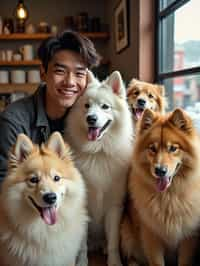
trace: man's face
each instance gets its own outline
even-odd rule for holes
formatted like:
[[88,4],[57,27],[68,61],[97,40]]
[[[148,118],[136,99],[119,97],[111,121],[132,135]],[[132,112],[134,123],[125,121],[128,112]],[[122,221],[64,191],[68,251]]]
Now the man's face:
[[71,107],[81,93],[82,93],[86,86],[87,80],[87,69],[82,60],[79,54],[74,52],[65,50],[61,50],[56,53],[53,57],[49,63],[48,68],[46,73],[43,73],[43,80],[45,80],[47,85],[46,103],[47,113],[49,109],[51,114],[54,109],[56,115],[60,113],[62,115],[68,107]]

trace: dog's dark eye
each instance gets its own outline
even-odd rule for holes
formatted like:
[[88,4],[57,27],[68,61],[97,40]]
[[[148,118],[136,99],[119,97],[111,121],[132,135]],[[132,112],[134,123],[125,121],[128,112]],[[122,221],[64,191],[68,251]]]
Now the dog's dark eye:
[[56,175],[54,177],[54,181],[56,181],[56,182],[60,180],[62,178],[60,176]]
[[176,151],[177,151],[178,147],[171,145],[170,147],[169,145],[168,151],[172,153]]
[[149,151],[153,153],[156,153],[156,147],[154,145],[150,145],[149,147]]
[[153,98],[155,97],[151,94],[149,94],[149,98]]
[[36,176],[34,176],[29,179],[30,182],[35,184],[39,182],[39,178]]
[[86,110],[87,109],[90,107],[89,103],[86,103],[85,106]]
[[139,91],[135,91],[134,94],[136,96],[140,95],[139,94]]
[[106,104],[102,104],[101,108],[106,110],[107,109],[111,108],[110,107],[110,106]]

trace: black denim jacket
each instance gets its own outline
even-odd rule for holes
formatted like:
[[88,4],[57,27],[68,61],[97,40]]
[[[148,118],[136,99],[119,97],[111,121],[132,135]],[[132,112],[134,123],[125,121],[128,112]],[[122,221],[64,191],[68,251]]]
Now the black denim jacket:
[[37,91],[32,95],[28,97],[19,100],[11,104],[6,108],[4,112],[0,113],[0,183],[6,174],[7,168],[7,160],[9,151],[11,147],[16,141],[17,136],[19,133],[23,133],[30,137],[33,142],[39,144],[47,140],[50,134],[50,129],[46,113],[44,108],[45,102],[45,95],[46,85],[40,85]]

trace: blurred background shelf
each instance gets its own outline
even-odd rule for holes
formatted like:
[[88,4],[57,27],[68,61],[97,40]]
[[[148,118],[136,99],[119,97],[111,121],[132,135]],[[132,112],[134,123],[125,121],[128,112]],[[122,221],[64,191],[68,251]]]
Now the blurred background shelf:
[[23,92],[26,93],[31,94],[35,92],[38,86],[38,83],[31,83],[19,84],[9,83],[7,84],[0,84],[0,94],[7,94],[19,92]]
[[[0,34],[0,40],[42,40],[47,38],[51,36],[52,36],[52,34],[44,33],[27,34],[21,33],[14,33],[12,34]],[[107,39],[109,38],[109,34],[106,32],[82,32],[80,33],[87,37],[93,39]]]
[[28,60],[12,61],[0,61],[0,66],[37,66],[41,64],[41,61],[38,59],[34,59],[36,60],[32,60],[26,61]]

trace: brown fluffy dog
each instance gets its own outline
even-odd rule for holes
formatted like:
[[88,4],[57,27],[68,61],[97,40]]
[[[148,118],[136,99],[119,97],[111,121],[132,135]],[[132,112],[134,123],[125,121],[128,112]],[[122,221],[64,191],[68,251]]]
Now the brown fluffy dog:
[[181,109],[177,109],[173,112],[164,116],[146,109],[139,124],[134,151],[132,172],[129,178],[129,187],[130,199],[128,208],[122,222],[121,231],[121,240],[123,255],[127,257],[129,261],[129,265],[140,265],[144,263],[150,266],[165,266],[164,257],[167,251],[174,251],[178,248],[178,266],[192,266],[191,261],[196,243],[197,234],[197,230],[200,224],[200,142],[199,137],[195,131],[190,118]]
[[143,111],[147,108],[160,113],[164,113],[167,104],[166,101],[165,94],[165,90],[164,86],[145,82],[136,79],[132,79],[130,83],[129,84],[127,91],[128,102],[130,107],[132,111],[133,119],[135,124],[141,118]]

